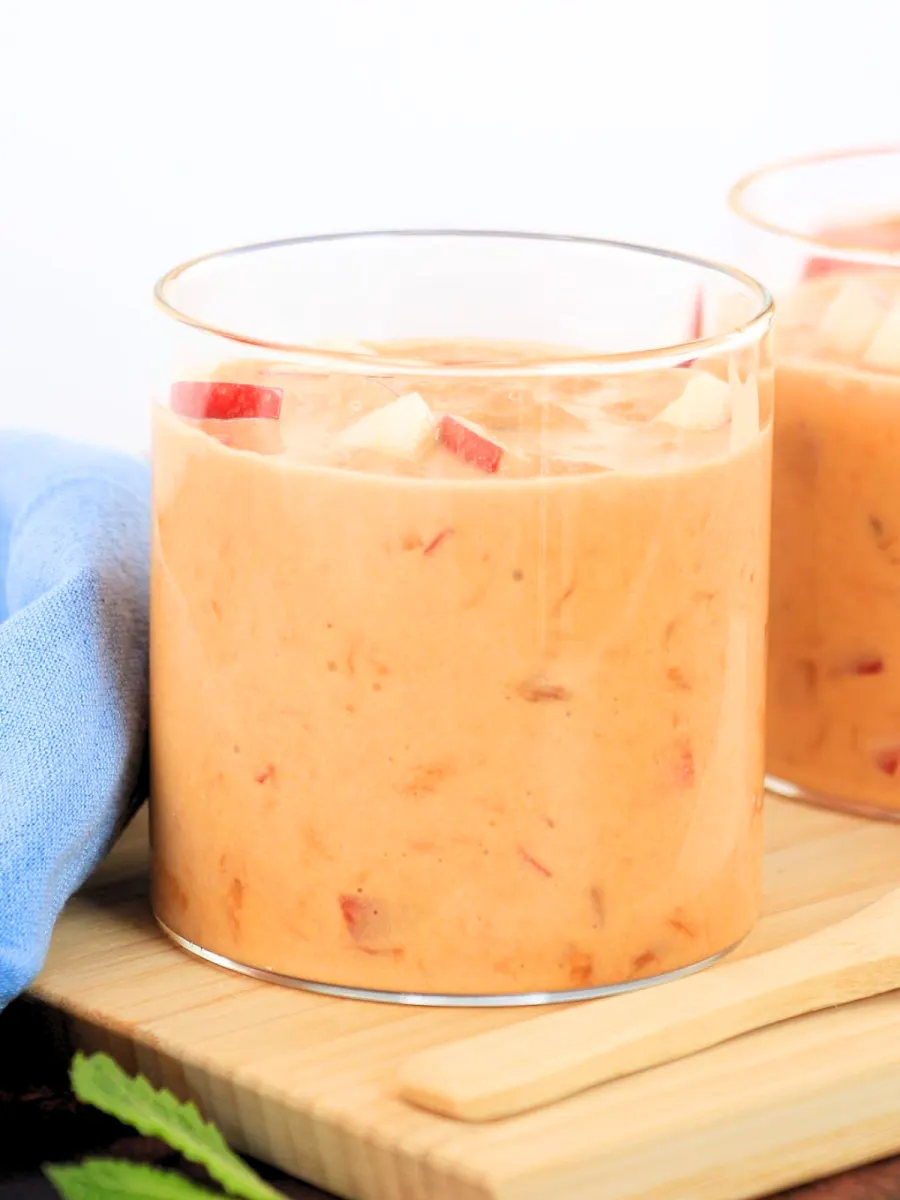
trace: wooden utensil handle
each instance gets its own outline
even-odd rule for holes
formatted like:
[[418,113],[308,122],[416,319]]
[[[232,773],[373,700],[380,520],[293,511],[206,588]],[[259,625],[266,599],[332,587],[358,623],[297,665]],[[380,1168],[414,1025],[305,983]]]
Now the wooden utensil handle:
[[793,944],[647,990],[586,1003],[545,1014],[516,1025],[420,1052],[405,1062],[399,1077],[400,1094],[408,1101],[435,1112],[467,1121],[491,1120],[540,1106],[603,1082],[686,1056],[749,1031],[802,1014],[878,994],[900,985],[900,892],[894,892],[850,918]]

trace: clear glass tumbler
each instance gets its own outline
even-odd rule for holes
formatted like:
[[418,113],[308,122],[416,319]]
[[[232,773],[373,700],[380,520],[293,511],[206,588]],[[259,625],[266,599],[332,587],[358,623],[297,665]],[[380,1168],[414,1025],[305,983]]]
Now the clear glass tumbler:
[[777,792],[868,815],[900,818],[900,312],[900,152],[900,148],[829,155],[767,167],[741,181],[731,192],[731,206],[740,218],[744,258],[776,292],[776,409],[773,486],[772,582],[769,669],[767,764],[770,787]]
[[156,287],[165,329],[154,408],[154,512],[152,578],[152,816],[154,909],[163,928],[188,951],[260,978],[368,999],[447,1004],[525,1004],[588,997],[668,977],[711,961],[737,943],[753,924],[759,904],[772,394],[769,293],[742,273],[666,252],[583,239],[497,233],[395,232],[311,238],[215,254],[174,269]]

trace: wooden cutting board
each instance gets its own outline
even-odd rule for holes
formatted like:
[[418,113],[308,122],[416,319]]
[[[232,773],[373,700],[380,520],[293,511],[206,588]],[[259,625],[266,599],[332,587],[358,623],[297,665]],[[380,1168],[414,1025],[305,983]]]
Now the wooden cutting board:
[[[405,1055],[429,1045],[539,1015],[539,1010],[462,1011],[408,1008],[333,999],[254,982],[185,956],[156,931],[146,901],[146,822],[142,816],[61,918],[34,994],[68,1014],[78,1044],[115,1053],[124,1066],[197,1101],[237,1147],[353,1200],[731,1200],[758,1196],[900,1150],[900,993],[798,1019],[525,1115],[485,1125],[466,1125],[409,1108],[393,1095],[393,1074]],[[900,825],[867,822],[774,799],[768,800],[765,916],[737,954],[746,957],[797,938],[859,909],[900,882]]]

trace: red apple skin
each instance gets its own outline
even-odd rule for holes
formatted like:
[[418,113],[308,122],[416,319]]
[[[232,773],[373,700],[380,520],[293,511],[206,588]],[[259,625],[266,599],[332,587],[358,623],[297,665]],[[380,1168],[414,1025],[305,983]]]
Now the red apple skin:
[[876,768],[884,774],[892,777],[896,776],[900,767],[900,746],[885,746],[873,751],[873,761]]
[[877,656],[869,656],[857,660],[852,666],[850,673],[861,676],[872,676],[882,674],[886,668],[883,659]]
[[171,386],[170,401],[172,411],[178,415],[198,420],[205,419],[227,420],[256,418],[276,420],[280,417],[282,404],[282,390],[250,384],[218,381],[178,381]]
[[504,453],[504,449],[461,421],[449,415],[444,415],[438,425],[437,439],[439,443],[463,461],[487,473],[495,473],[499,467]]
[[[698,290],[695,297],[690,323],[687,332],[687,341],[691,342],[699,340],[703,335],[704,305],[702,290]],[[685,368],[692,367],[696,359],[690,359],[679,365]]]
[[702,335],[703,329],[704,307],[702,291],[698,290],[695,299],[688,335],[688,340],[692,341],[696,341],[700,339]]
[[[865,224],[828,227],[818,235],[824,242],[849,249],[872,250],[892,253],[900,250],[900,214],[884,220]],[[830,258],[826,256],[815,257],[806,262],[802,279],[811,280],[832,274],[857,274],[882,269],[872,264],[850,262]]]
[[390,939],[391,927],[384,902],[369,897],[360,893],[338,895],[338,902],[343,923],[351,939],[360,950],[368,954],[396,956],[402,954],[402,948],[391,944]]

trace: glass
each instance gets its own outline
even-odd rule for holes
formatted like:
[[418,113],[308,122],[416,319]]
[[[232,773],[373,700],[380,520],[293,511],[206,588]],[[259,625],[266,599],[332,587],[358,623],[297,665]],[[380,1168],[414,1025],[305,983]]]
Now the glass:
[[768,784],[775,792],[873,816],[900,818],[900,369],[900,148],[829,155],[771,166],[744,179],[731,191],[731,207],[741,220],[744,258],[772,287],[776,295],[776,397],[767,751]]
[[437,1004],[525,1004],[589,997],[671,976],[714,960],[747,934],[759,907],[772,386],[769,294],[742,273],[672,254],[613,243],[529,235],[409,232],[318,237],[212,255],[175,269],[156,286],[165,326],[154,410],[154,515],[152,572],[153,902],[161,926],[189,951],[257,977],[362,998]]

